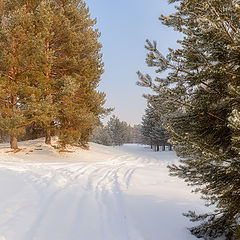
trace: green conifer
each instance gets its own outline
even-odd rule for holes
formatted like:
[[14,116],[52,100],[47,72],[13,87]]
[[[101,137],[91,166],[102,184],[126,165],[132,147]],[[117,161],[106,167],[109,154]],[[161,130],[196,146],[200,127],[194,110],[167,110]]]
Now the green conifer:
[[54,57],[51,70],[50,77],[56,80],[58,94],[54,95],[58,110],[57,127],[60,144],[64,146],[70,143],[77,143],[84,145],[87,143],[95,125],[100,124],[100,116],[108,112],[103,106],[105,102],[105,94],[97,91],[96,89],[100,80],[103,68],[101,49],[101,45],[98,40],[100,35],[94,28],[96,21],[90,18],[89,10],[84,2],[80,0],[74,1],[56,1],[54,27],[54,36],[49,43],[50,51],[54,52]]
[[59,136],[61,145],[78,142],[84,145],[88,142],[93,126],[99,124],[101,115],[110,111],[103,107],[105,100],[105,94],[96,90],[103,70],[102,56],[100,52],[102,45],[98,42],[99,32],[93,28],[96,21],[90,18],[89,10],[83,0],[29,0],[13,1],[0,1],[1,13],[0,40],[0,52],[1,56],[0,63],[0,85],[1,107],[0,125],[1,131],[11,136],[11,146],[17,149],[17,135],[24,133],[26,127],[33,123],[44,129],[46,133],[46,143],[51,143],[51,132],[55,131]]
[[[194,0],[180,0],[176,8],[177,12],[167,17],[162,15],[160,19],[164,25],[171,26],[176,30],[182,33],[184,37],[179,43],[182,47],[173,51],[171,48],[166,58],[157,50],[156,42],[152,43],[148,41],[146,46],[149,51],[147,58],[147,64],[151,67],[156,67],[158,74],[168,69],[168,74],[166,78],[159,76],[154,83],[150,76],[138,73],[140,80],[139,84],[151,88],[156,92],[156,96],[148,96],[149,101],[157,101],[159,105],[159,111],[166,127],[171,136],[171,140],[178,154],[181,158],[181,165],[170,166],[171,174],[182,178],[191,185],[197,187],[196,191],[200,192],[209,205],[214,205],[216,210],[208,214],[198,215],[194,212],[189,212],[186,216],[191,217],[191,221],[201,221],[200,225],[190,230],[194,235],[208,239],[213,239],[222,235],[227,239],[239,239],[240,199],[240,174],[239,139],[239,69],[240,40],[239,36],[240,28],[240,13],[239,0],[204,0],[200,1]],[[169,2],[178,2],[173,0]]]
[[0,121],[0,130],[11,136],[10,137],[11,147],[15,149],[18,148],[17,143],[17,136],[24,133],[25,129],[33,120],[27,117],[27,107],[26,102],[30,95],[32,95],[34,91],[34,85],[33,87],[31,76],[33,73],[28,64],[31,53],[27,50],[31,48],[32,42],[33,27],[32,23],[33,19],[32,13],[28,11],[26,4],[13,6],[10,1],[2,1],[0,6],[1,10],[0,33],[0,52],[1,56],[0,61],[0,94],[1,98]]

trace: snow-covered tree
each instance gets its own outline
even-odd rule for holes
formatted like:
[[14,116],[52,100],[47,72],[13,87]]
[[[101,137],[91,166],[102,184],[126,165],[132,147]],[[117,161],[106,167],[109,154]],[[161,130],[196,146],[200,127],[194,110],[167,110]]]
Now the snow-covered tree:
[[165,148],[167,144],[171,150],[171,144],[168,143],[169,136],[167,134],[162,122],[161,118],[158,114],[158,109],[155,104],[151,104],[149,103],[145,114],[142,119],[142,129],[143,143],[150,145],[155,151],[159,151],[161,149],[158,147],[162,146],[162,150],[165,151]]
[[92,135],[92,141],[96,143],[108,146],[112,146],[113,145],[113,141],[109,133],[108,128],[103,126],[98,126],[100,127],[95,128]]
[[141,144],[143,140],[142,139],[142,135],[141,131],[142,129],[142,125],[140,124],[136,124],[138,125],[134,125],[132,128],[132,143],[136,143]]
[[93,135],[92,137],[92,141],[101,144],[111,146],[117,145],[119,146],[124,144],[125,143],[132,143],[133,129],[130,125],[123,121],[120,121],[115,115],[110,118],[110,119],[105,127],[103,126],[98,127],[94,129]]
[[200,192],[209,205],[215,206],[215,211],[206,214],[198,215],[194,212],[189,212],[186,216],[190,217],[192,221],[201,221],[199,226],[191,228],[191,232],[198,237],[202,237],[206,239],[213,239],[222,235],[226,239],[240,239],[240,175],[239,134],[239,95],[240,73],[240,1],[236,0],[170,0],[171,3],[177,2],[176,13],[169,16],[161,16],[160,19],[164,25],[169,26],[182,33],[184,38],[178,42],[182,47],[176,50],[170,49],[168,54],[165,58],[157,49],[156,42],[147,41],[148,56],[146,61],[149,67],[155,67],[158,74],[167,70],[167,78],[160,74],[154,82],[149,75],[138,73],[140,80],[139,85],[149,87],[155,91],[155,95],[146,96],[150,102],[157,102],[163,123],[171,137],[171,141],[174,145],[178,155],[181,159],[181,166],[174,165],[170,167],[171,174],[182,178],[191,185],[196,186],[196,191]]
[[124,122],[120,121],[116,116],[112,116],[108,122],[107,125],[108,131],[113,143],[113,145],[118,145],[118,146],[122,145],[127,142],[129,141],[129,130],[128,125]]

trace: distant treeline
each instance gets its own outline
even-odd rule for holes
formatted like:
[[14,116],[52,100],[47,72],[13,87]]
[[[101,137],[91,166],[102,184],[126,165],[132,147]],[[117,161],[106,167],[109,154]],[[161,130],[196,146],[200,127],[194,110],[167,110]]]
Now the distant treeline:
[[[167,145],[169,150],[173,150],[171,146],[168,142],[168,137],[165,132],[166,132],[164,128],[156,123],[146,115],[145,115],[143,119],[143,124],[134,125],[133,127],[123,121],[121,121],[115,116],[111,117],[106,126],[101,126],[96,128],[93,133],[92,141],[96,143],[105,145],[110,146],[122,145],[126,143],[130,143],[145,144],[150,146],[155,151],[159,151],[161,146],[162,151],[165,151]],[[149,121],[145,120],[148,119]]]

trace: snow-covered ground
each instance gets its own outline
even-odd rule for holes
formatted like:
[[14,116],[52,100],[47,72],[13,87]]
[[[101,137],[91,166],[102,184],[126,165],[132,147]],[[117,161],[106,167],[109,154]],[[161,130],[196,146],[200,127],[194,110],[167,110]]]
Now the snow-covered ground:
[[190,188],[181,180],[168,176],[167,165],[178,161],[174,152],[152,152],[149,148],[139,145],[127,145],[120,147],[108,147],[90,143],[90,151],[74,148],[72,153],[59,153],[54,149],[43,144],[43,139],[21,143],[22,151],[17,153],[5,153],[10,149],[3,144],[0,148],[0,240],[191,240],[196,239],[186,229],[192,224],[181,214],[190,209],[203,210],[203,202],[199,200],[199,196],[192,194]]

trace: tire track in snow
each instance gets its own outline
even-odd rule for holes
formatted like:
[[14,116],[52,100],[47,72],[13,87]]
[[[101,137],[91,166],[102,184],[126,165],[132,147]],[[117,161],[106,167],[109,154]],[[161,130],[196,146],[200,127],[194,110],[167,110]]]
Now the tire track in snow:
[[[104,175],[96,182],[95,192],[96,198],[98,202],[101,219],[102,227],[102,232],[103,240],[107,239],[112,240],[130,240],[126,211],[123,196],[123,192],[122,188],[128,189],[131,179],[135,171],[137,170],[136,163],[132,163],[132,161],[136,162],[140,158],[133,157],[132,154],[125,154],[114,159],[113,164],[108,164],[110,165],[107,169],[106,167]],[[134,232],[138,239],[141,239],[137,230],[135,229],[131,229],[131,233]],[[121,227],[121,231],[119,233],[119,226]],[[118,219],[115,217],[118,216]],[[128,161],[125,160],[128,159]]]
[[[100,226],[97,230],[100,234],[99,238],[93,240],[128,240],[132,239],[129,233],[131,229],[131,236],[133,231],[128,225],[125,204],[123,195],[123,191],[129,188],[132,177],[137,169],[143,166],[142,159],[143,158],[126,153],[120,154],[119,153],[103,162],[53,164],[28,164],[22,168],[21,172],[24,176],[26,183],[32,185],[38,195],[38,203],[39,207],[34,220],[28,231],[25,235],[24,240],[42,239],[44,238],[37,238],[39,232],[44,233],[44,227],[49,220],[49,225],[53,224],[50,220],[50,214],[56,214],[60,216],[68,215],[65,220],[59,220],[59,225],[62,221],[69,225],[71,222],[73,226],[67,226],[75,232],[84,225],[84,217],[88,217],[87,209],[93,208],[98,212],[95,224]],[[73,194],[74,199],[70,202],[66,214],[64,209],[60,209],[58,214],[54,206],[61,205],[69,199],[65,196],[69,193]],[[67,239],[79,239],[75,235],[71,235],[71,230],[68,235],[72,237]],[[141,239],[135,228],[137,239]]]
[[99,210],[101,218],[102,228],[101,226],[102,232],[102,239],[111,239],[128,240],[128,233],[126,220],[125,215],[125,210],[124,203],[122,197],[122,193],[119,185],[117,173],[121,167],[120,165],[118,168],[110,168],[105,174],[97,183],[95,191],[96,198],[99,206]]

